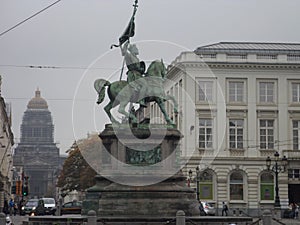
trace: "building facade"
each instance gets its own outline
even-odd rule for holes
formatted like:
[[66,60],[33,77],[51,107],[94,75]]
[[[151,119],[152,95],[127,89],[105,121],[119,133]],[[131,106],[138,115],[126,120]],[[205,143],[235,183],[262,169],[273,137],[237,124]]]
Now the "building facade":
[[56,183],[59,167],[59,150],[54,141],[54,125],[53,125],[51,113],[48,109],[47,102],[42,98],[39,90],[36,90],[35,97],[30,100],[27,106],[27,109],[24,113],[21,128],[21,138],[15,150],[13,163],[18,173],[21,174],[20,178],[23,182],[23,186],[28,186],[28,197],[56,197]]
[[[212,202],[218,208],[222,208],[222,201],[227,202],[230,208],[242,211],[253,216],[260,215],[262,209],[273,208],[276,195],[276,174],[272,169],[274,165],[274,155],[277,151],[282,159],[284,155],[287,159],[287,165],[283,166],[282,162],[278,160],[278,191],[281,209],[286,209],[291,202],[300,202],[300,144],[300,44],[274,43],[256,43],[222,42],[197,48],[194,52],[182,52],[168,68],[167,79],[164,84],[168,94],[174,95],[179,103],[179,115],[174,114],[172,106],[167,103],[168,113],[177,125],[184,137],[181,142],[181,156],[187,163],[184,169],[191,187],[194,187],[200,200]],[[153,118],[162,118],[156,105],[151,105],[144,114]],[[271,166],[268,171],[266,163],[267,156],[271,159]]]
[[14,143],[14,138],[13,134],[11,130],[11,105],[5,102],[5,101],[1,94],[1,75],[0,77],[0,208],[2,213],[2,206],[3,208],[4,199],[8,199],[11,194],[11,190],[13,183],[13,167],[12,154]]

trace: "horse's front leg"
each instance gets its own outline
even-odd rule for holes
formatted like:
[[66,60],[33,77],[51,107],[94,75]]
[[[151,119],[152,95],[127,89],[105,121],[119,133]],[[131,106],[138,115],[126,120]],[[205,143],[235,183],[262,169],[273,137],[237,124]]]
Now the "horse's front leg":
[[164,116],[167,123],[168,124],[174,125],[173,121],[170,119],[166,111],[163,99],[159,98],[156,100],[156,101],[160,108],[162,113],[163,113]]
[[109,117],[112,123],[116,123],[119,124],[119,123],[112,115],[110,111],[113,107],[113,102],[109,102],[104,108],[105,111]]
[[127,104],[121,103],[120,104],[118,111],[119,113],[123,114],[126,118],[130,118],[132,122],[133,123],[137,123],[137,119],[134,114],[130,113],[128,113],[125,109]]

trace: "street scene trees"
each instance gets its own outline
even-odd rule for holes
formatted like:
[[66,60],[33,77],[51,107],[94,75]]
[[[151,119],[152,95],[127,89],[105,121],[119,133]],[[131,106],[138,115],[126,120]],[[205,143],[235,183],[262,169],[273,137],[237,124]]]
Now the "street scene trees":
[[90,139],[86,139],[81,142],[80,146],[86,146],[80,149],[78,144],[75,141],[74,143],[69,151],[69,154],[63,165],[62,170],[58,179],[57,186],[61,189],[61,193],[62,197],[66,196],[70,192],[75,190],[78,191],[82,191],[94,185],[95,181],[94,182],[94,177],[96,174],[95,170],[87,163],[82,154],[81,151],[85,151],[93,141],[89,140]]

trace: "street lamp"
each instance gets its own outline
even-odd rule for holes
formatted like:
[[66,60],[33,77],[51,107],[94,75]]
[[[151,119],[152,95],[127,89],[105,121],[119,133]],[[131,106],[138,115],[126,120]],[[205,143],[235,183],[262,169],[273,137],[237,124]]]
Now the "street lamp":
[[287,160],[286,156],[283,156],[282,160],[281,158],[281,163],[279,163],[279,153],[276,151],[274,155],[275,159],[275,163],[271,168],[271,163],[272,161],[270,157],[268,156],[266,160],[266,163],[267,169],[273,171],[275,174],[275,201],[274,206],[275,208],[279,208],[281,207],[280,203],[279,194],[278,175],[281,172],[285,172],[285,169],[287,165]]
[[188,173],[189,176],[188,181],[188,185],[190,188],[190,184],[192,181],[196,181],[196,192],[198,202],[200,198],[199,197],[199,188],[200,174],[200,170],[198,165],[196,168],[196,175],[193,180],[193,171],[190,169]]
[[200,170],[198,165],[196,168],[196,189],[197,199],[199,202],[200,197],[199,199],[199,188],[200,174]]
[[192,170],[190,169],[188,173],[189,178],[188,179],[188,187],[190,187],[190,185],[192,177]]

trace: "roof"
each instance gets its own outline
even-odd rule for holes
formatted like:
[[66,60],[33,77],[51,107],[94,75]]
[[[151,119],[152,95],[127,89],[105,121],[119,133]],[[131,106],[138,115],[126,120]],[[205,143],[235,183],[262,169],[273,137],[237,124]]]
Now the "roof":
[[38,88],[35,93],[35,97],[30,100],[27,106],[28,109],[48,109],[48,106],[46,100],[42,98],[40,92]]
[[219,42],[221,43],[217,43],[209,45],[202,46],[197,48],[195,51],[196,54],[209,53],[243,53],[241,52],[248,53],[269,53],[280,54],[278,53],[287,54],[300,54],[300,43],[278,43],[256,42]]

